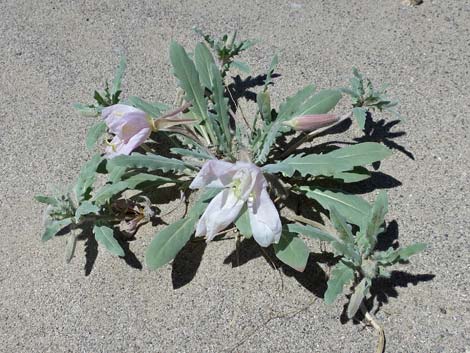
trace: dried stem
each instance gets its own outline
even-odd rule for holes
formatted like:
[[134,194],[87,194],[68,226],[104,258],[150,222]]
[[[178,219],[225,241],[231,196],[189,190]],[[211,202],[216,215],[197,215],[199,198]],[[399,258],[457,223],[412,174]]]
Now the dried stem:
[[376,353],[383,353],[385,348],[385,335],[383,327],[382,327],[373,315],[369,312],[364,304],[365,303],[361,303],[360,308],[366,319],[377,332],[379,336],[377,345],[376,349]]

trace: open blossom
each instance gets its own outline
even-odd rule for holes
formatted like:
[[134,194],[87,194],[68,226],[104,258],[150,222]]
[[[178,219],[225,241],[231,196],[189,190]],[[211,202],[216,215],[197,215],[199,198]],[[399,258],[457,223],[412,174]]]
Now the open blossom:
[[267,183],[260,168],[252,163],[239,161],[234,164],[220,160],[211,160],[206,162],[189,187],[195,189],[206,187],[213,188],[225,188],[212,199],[198,223],[196,229],[196,236],[206,236],[208,240],[212,240],[216,234],[236,220],[245,204],[247,205],[250,223],[254,238],[261,246],[266,247],[279,241],[281,235],[282,227],[279,214],[267,190]]
[[283,123],[290,126],[294,129],[298,131],[313,131],[318,129],[324,127],[331,125],[337,122],[340,119],[334,114],[318,114],[314,115],[307,115],[295,117]]
[[153,119],[144,112],[131,106],[121,104],[117,104],[106,108],[102,110],[102,117],[104,118],[110,132],[114,134],[114,137],[106,149],[106,155],[108,158],[112,158],[118,155],[128,155],[135,149],[147,140],[151,133],[155,128],[153,123]]
[[170,131],[173,126],[182,124],[193,123],[194,119],[182,119],[174,116],[178,114],[188,107],[188,104],[181,107],[156,119],[153,118],[146,113],[134,107],[122,104],[117,104],[103,109],[102,115],[108,127],[109,132],[115,135],[111,142],[109,142],[106,151],[106,157],[112,158],[118,155],[128,155],[147,140],[152,132],[163,130]]

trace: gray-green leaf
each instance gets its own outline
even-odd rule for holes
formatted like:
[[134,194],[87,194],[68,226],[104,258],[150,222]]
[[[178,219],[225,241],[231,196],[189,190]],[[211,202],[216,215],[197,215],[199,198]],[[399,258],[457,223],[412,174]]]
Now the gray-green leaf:
[[120,167],[133,168],[144,168],[150,171],[157,170],[162,170],[163,172],[172,171],[182,171],[188,168],[193,168],[189,165],[180,160],[174,159],[152,154],[147,154],[133,153],[128,156],[124,155],[120,155],[115,157],[108,161],[108,169],[109,171],[116,166]]
[[354,270],[349,267],[340,261],[332,270],[330,277],[327,283],[327,289],[324,295],[324,299],[326,304],[332,304],[336,299],[343,291],[344,286],[348,285],[354,278]]
[[363,129],[365,128],[365,125],[367,113],[367,109],[366,108],[358,107],[354,107],[352,111],[354,116],[356,119],[360,128]]
[[107,130],[107,126],[105,122],[103,121],[98,121],[100,122],[95,123],[89,130],[86,137],[86,147],[90,150],[93,148],[96,143],[100,140]]
[[82,200],[86,200],[89,198],[89,194],[96,179],[96,170],[98,166],[102,162],[102,157],[98,154],[97,154],[92,157],[92,159],[85,163],[81,170],[79,174],[78,179],[74,188],[75,194],[79,202]]
[[347,194],[340,192],[336,192],[303,186],[299,188],[306,193],[306,196],[315,200],[324,208],[331,211],[331,207],[333,207],[350,223],[360,226],[365,218],[368,216],[370,208],[371,207],[367,201],[360,197],[355,195]]
[[246,205],[244,205],[236,221],[234,222],[241,235],[242,235],[246,238],[251,238],[252,236],[252,232],[248,211]]
[[289,231],[294,233],[303,235],[313,239],[316,239],[322,241],[326,241],[330,242],[339,240],[337,238],[314,227],[309,225],[302,225],[296,224],[292,223],[294,224],[288,224],[287,228],[288,226]]
[[95,225],[93,228],[93,232],[98,243],[102,245],[111,253],[118,256],[123,257],[125,254],[123,249],[114,236],[114,232],[112,228],[105,226],[101,226]]
[[73,222],[73,218],[68,218],[61,220],[57,221],[53,221],[49,224],[47,225],[42,237],[42,241],[45,242],[49,240],[55,236],[58,232],[69,225]]
[[278,244],[273,244],[274,250],[277,257],[280,260],[291,267],[300,272],[304,271],[307,264],[308,259],[309,255],[309,251],[305,243],[296,235],[285,230],[282,233],[280,240]]
[[96,205],[89,201],[85,201],[80,204],[80,206],[76,209],[75,216],[77,223],[81,217],[81,216],[86,215],[92,213],[97,213],[100,211],[100,207]]
[[363,278],[360,283],[356,286],[354,292],[351,297],[348,306],[347,311],[347,315],[349,319],[352,319],[356,314],[361,304],[365,298],[368,293],[371,283],[369,279],[365,278]]

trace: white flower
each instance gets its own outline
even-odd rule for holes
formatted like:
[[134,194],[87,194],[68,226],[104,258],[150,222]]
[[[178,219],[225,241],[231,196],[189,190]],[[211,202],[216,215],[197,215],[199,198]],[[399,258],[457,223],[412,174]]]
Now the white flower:
[[224,188],[209,204],[199,221],[196,228],[196,236],[206,236],[208,241],[213,239],[215,235],[234,222],[245,204],[248,210],[250,223],[254,238],[261,246],[266,247],[279,241],[281,235],[282,227],[279,214],[267,191],[267,183],[260,168],[252,163],[239,161],[234,164],[220,160],[211,160],[206,162],[189,187],[195,189],[207,187],[212,188]]

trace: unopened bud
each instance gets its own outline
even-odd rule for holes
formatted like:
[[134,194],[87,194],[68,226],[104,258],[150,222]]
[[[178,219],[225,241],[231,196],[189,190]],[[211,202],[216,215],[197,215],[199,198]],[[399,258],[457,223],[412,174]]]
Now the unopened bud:
[[339,117],[334,114],[318,114],[314,115],[307,115],[295,117],[283,123],[289,126],[298,131],[313,131],[318,129],[324,127],[331,125],[335,123],[339,120]]

